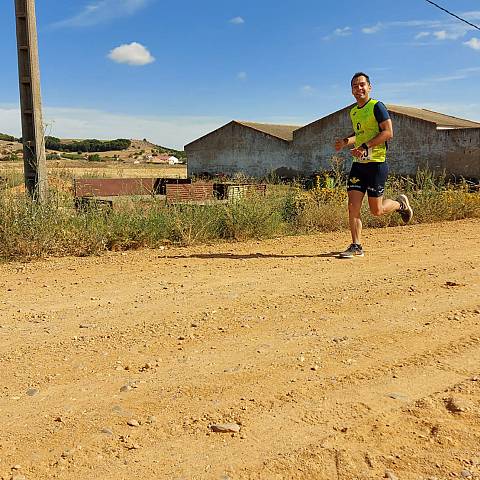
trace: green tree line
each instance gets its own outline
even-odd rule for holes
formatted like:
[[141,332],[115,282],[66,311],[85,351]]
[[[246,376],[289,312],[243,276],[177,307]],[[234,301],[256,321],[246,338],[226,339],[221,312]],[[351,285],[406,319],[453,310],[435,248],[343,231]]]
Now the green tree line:
[[1,133],[0,134],[0,140],[12,142],[16,141],[16,138],[13,136],[7,134]]
[[128,149],[131,145],[131,141],[127,139],[120,139],[104,141],[93,139],[89,139],[67,142],[55,137],[47,136],[45,138],[45,145],[46,149],[69,152],[95,152],[116,151]]

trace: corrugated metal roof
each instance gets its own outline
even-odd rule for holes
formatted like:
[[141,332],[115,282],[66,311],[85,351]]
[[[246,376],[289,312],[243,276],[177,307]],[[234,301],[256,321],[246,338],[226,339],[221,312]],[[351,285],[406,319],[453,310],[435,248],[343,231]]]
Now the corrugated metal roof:
[[459,118],[436,112],[421,108],[403,106],[388,104],[387,109],[391,112],[402,114],[427,121],[436,124],[437,128],[480,128],[480,123],[477,122]]
[[236,121],[236,123],[249,127],[256,130],[289,142],[293,140],[293,132],[302,127],[297,125],[288,125],[270,124],[251,122],[240,121]]

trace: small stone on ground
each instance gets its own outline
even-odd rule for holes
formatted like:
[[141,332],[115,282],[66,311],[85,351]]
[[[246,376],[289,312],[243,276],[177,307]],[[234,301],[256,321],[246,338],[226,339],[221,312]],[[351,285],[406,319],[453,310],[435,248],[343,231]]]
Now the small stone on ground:
[[389,470],[388,469],[385,473],[384,479],[385,478],[391,480],[399,480],[397,476],[392,472]]
[[215,424],[211,425],[211,428],[213,432],[220,433],[237,433],[239,432],[241,428],[239,424],[233,423],[226,423],[224,424]]

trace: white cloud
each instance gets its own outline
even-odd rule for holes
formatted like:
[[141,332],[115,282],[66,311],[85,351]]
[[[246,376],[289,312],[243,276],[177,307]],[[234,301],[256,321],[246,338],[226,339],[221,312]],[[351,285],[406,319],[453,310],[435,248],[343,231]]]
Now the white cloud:
[[314,94],[315,93],[315,89],[310,85],[303,85],[300,90],[302,94],[306,96],[310,96]]
[[111,50],[107,57],[117,63],[123,63],[134,66],[143,66],[154,62],[155,58],[151,54],[146,47],[136,42],[133,42],[129,44],[124,44]]
[[447,37],[447,32],[444,30],[440,30],[442,31],[437,31],[433,32],[433,35],[439,40],[445,40]]
[[[468,32],[473,31],[473,27],[462,23],[456,20],[413,20],[388,22],[379,22],[371,26],[365,27],[361,29],[362,33],[367,34],[374,34],[382,30],[386,30],[394,28],[420,30],[414,37],[417,40],[428,37],[432,38],[439,41],[452,40],[457,40],[466,36]],[[480,12],[469,12],[471,19],[477,18],[477,14],[480,18]]]
[[388,26],[401,27],[422,28],[439,28],[445,23],[437,20],[408,20],[406,21],[400,21],[390,22],[383,25]]
[[470,11],[468,12],[464,12],[461,16],[466,19],[469,20],[480,20],[480,11]]
[[243,81],[247,80],[247,76],[248,77],[246,72],[242,71],[237,74],[237,79]]
[[330,40],[334,37],[344,37],[348,36],[352,34],[352,30],[351,27],[347,26],[346,27],[338,28],[335,29],[332,34],[327,36],[323,37],[323,40]]
[[380,22],[370,27],[366,27],[362,28],[362,33],[367,34],[373,34],[378,32],[384,28],[384,25]]
[[[47,126],[45,134],[63,138],[94,138],[103,139],[126,138],[147,138],[157,144],[182,150],[184,145],[229,122],[232,118],[180,116],[171,117],[149,116],[135,116],[124,114],[118,114],[92,109],[60,108],[51,108],[47,106],[43,109],[44,122]],[[21,137],[20,114],[19,107],[10,105],[0,105],[0,132]]]
[[468,41],[464,42],[464,46],[465,45],[475,50],[480,50],[480,39],[473,37]]
[[438,31],[434,31],[433,34],[437,40],[455,40],[464,36],[465,36],[466,32],[464,31],[451,31],[442,30]]
[[338,28],[334,30],[333,34],[336,36],[348,36],[352,34],[352,30],[351,27],[347,26],[343,28]]
[[438,25],[432,26],[430,33],[439,41],[452,40],[457,40],[466,36],[473,28],[473,27],[458,21],[453,22],[447,22]]
[[422,31],[415,35],[415,40],[418,40],[423,38],[428,37],[430,36],[430,32],[428,32]]
[[230,23],[237,25],[240,25],[245,23],[245,21],[242,17],[238,16],[229,20],[229,24]]
[[52,26],[59,27],[88,27],[102,23],[106,23],[114,19],[132,15],[146,6],[152,0],[95,0],[86,5],[81,12],[70,18],[57,22]]
[[378,86],[376,90],[378,91],[379,95],[385,98],[408,94],[412,91],[414,91],[431,88],[436,85],[444,83],[457,82],[460,80],[466,80],[475,77],[480,76],[480,67],[471,67],[457,70],[450,73],[439,75],[426,77],[406,82],[385,82]]
[[462,69],[459,71],[468,75],[473,74],[480,73],[480,67],[470,67]]
[[21,119],[19,107],[15,105],[0,105],[0,132],[12,135],[19,137],[21,136]]

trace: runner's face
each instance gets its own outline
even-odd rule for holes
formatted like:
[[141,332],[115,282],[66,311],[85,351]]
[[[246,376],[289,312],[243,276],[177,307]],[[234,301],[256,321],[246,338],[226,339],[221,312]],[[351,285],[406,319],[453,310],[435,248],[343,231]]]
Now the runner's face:
[[352,93],[355,98],[359,104],[365,104],[369,99],[371,88],[371,86],[363,75],[354,79],[352,83]]

